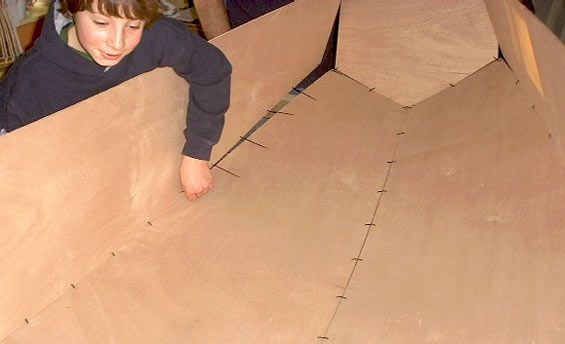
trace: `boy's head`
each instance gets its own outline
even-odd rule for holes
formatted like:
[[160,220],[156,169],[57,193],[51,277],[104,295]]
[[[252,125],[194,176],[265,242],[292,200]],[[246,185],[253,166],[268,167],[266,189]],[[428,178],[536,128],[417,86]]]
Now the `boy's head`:
[[95,62],[103,66],[111,66],[117,64],[135,48],[140,42],[144,29],[160,18],[160,11],[163,5],[157,0],[60,0],[61,6],[61,13],[73,16],[75,25],[71,30],[76,33],[76,37],[69,32],[69,45],[76,49],[87,52],[93,58]]
[[160,18],[164,5],[158,0],[60,0],[60,12],[69,15],[73,15],[78,12],[84,11],[95,12],[109,16],[140,20],[144,21],[146,27],[148,27],[156,20]]

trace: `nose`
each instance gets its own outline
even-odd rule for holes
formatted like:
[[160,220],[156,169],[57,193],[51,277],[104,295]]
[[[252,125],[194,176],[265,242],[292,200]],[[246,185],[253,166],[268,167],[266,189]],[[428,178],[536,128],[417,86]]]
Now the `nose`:
[[122,50],[125,46],[125,39],[124,28],[115,28],[109,32],[107,37],[106,44],[111,48],[115,50]]

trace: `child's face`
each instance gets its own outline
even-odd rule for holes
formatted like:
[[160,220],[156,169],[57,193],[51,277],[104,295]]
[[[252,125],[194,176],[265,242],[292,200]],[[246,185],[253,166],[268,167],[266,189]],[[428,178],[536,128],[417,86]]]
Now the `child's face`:
[[139,44],[143,33],[144,21],[138,20],[109,16],[98,12],[97,7],[97,0],[92,3],[93,12],[85,11],[78,12],[74,14],[75,27],[78,40],[81,46],[87,53],[91,55],[95,62],[103,66],[112,66],[117,64]]

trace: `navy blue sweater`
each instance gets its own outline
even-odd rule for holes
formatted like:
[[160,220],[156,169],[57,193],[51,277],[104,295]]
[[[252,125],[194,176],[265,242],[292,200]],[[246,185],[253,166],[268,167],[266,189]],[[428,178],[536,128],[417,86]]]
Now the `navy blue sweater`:
[[190,84],[187,126],[184,132],[186,140],[182,153],[193,158],[209,160],[213,145],[219,140],[224,122],[224,114],[229,106],[231,65],[221,51],[186,28],[182,23],[170,18],[162,18],[145,30],[139,45],[116,65],[105,71],[106,68],[88,60],[78,54],[60,38],[54,23],[54,5],[50,6],[40,37],[33,48],[18,60],[11,68],[0,84],[0,125],[9,132],[67,107],[119,84],[142,73],[150,71],[158,67],[169,66]]

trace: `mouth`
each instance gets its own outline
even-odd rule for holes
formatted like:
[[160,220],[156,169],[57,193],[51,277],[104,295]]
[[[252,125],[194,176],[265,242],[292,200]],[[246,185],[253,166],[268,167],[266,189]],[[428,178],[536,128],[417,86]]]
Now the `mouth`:
[[105,59],[110,60],[117,60],[121,58],[123,54],[123,53],[116,54],[112,54],[106,53],[102,51],[101,50],[101,54]]

